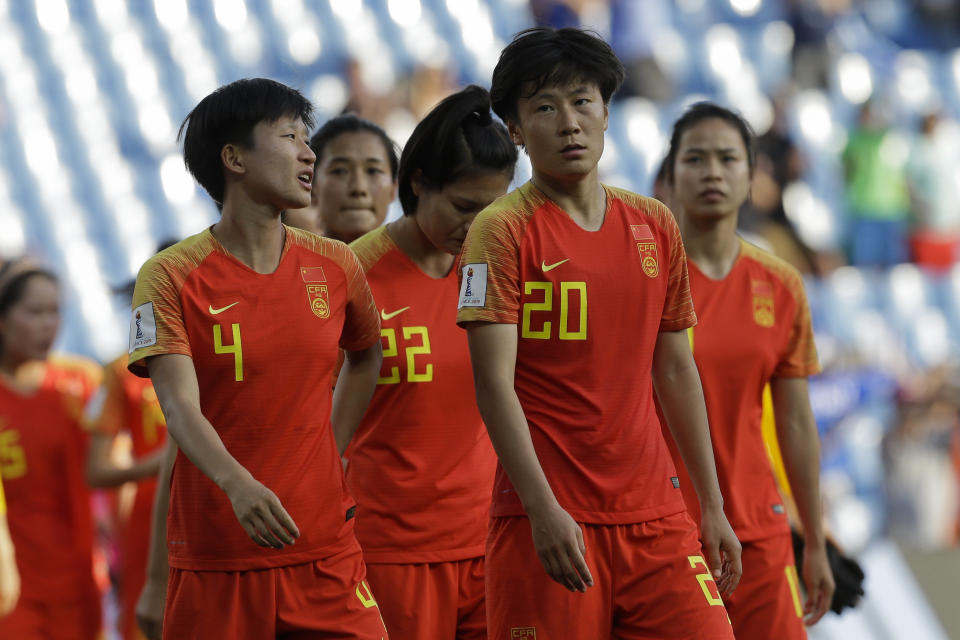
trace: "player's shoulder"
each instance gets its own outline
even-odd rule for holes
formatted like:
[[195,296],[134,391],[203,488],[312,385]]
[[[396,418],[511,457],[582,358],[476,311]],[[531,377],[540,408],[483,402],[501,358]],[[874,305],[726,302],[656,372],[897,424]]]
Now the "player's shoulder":
[[517,237],[522,235],[534,215],[548,200],[542,193],[533,186],[532,182],[528,182],[496,199],[480,212],[475,219],[471,227],[475,237],[478,233],[483,237],[493,234],[498,236],[509,235]]
[[672,230],[677,228],[676,219],[668,207],[655,198],[642,195],[622,188],[604,185],[609,197],[623,204],[630,213],[662,229]]
[[172,280],[183,280],[194,270],[212,253],[216,250],[218,243],[208,228],[187,238],[159,252],[147,260],[141,268],[138,279],[155,277],[160,271]]
[[55,386],[61,386],[74,389],[79,394],[86,394],[101,384],[104,374],[104,368],[97,362],[84,356],[73,354],[63,354],[57,353],[50,355],[46,363],[49,371],[49,378],[53,381]]
[[385,226],[381,226],[365,234],[348,245],[357,257],[364,272],[368,273],[381,259],[392,251],[398,248],[396,244],[390,236]]
[[775,282],[786,289],[795,298],[805,297],[803,281],[801,274],[796,268],[781,258],[741,238],[741,247],[742,257],[751,263],[754,268],[769,275]]

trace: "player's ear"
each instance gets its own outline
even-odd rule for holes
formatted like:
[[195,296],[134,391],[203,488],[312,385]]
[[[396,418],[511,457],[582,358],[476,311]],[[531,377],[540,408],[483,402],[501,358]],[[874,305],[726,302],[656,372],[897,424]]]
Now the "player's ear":
[[222,163],[226,170],[235,174],[245,174],[245,165],[242,150],[239,145],[231,143],[224,145],[221,151],[221,157]]
[[421,192],[422,184],[422,176],[423,174],[422,169],[418,168],[412,172],[410,179],[410,186],[412,191],[415,196],[419,197]]
[[604,103],[603,108],[604,112],[603,121],[603,130],[607,132],[609,117],[609,105],[606,103]]
[[518,124],[510,117],[507,121],[507,126],[510,137],[514,144],[520,146],[525,146],[522,131]]

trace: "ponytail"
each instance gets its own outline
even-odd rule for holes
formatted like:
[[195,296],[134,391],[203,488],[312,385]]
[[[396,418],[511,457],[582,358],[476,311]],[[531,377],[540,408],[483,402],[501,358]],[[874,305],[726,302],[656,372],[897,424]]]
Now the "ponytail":
[[479,86],[469,85],[464,89],[444,99],[417,125],[406,144],[401,155],[398,179],[399,187],[399,199],[405,215],[414,215],[420,198],[413,192],[412,179],[418,170],[420,183],[432,189],[438,189],[474,171],[513,172],[517,158],[517,150],[503,124],[493,120],[489,93]]

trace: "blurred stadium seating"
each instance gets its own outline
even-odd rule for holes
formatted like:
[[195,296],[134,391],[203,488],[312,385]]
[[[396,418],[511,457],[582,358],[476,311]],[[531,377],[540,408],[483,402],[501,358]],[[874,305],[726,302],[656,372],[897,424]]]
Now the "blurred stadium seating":
[[[70,0],[0,0],[0,255],[36,253],[65,278],[67,297],[59,349],[107,360],[126,349],[128,306],[112,289],[130,280],[161,239],[192,234],[216,220],[216,209],[185,172],[176,142],[177,125],[196,101],[218,85],[240,77],[265,75],[301,88],[318,106],[320,120],[339,113],[352,97],[346,63],[356,59],[364,83],[377,87],[393,86],[418,66],[440,64],[456,70],[455,82],[487,85],[500,49],[513,33],[533,23],[527,0]],[[807,283],[825,373],[810,386],[824,445],[824,486],[834,526],[845,543],[862,549],[885,528],[881,441],[891,425],[898,382],[912,371],[954,361],[960,348],[960,265],[938,275],[906,263],[885,271],[844,267]],[[826,88],[803,88],[788,105],[789,132],[808,159],[803,177],[784,192],[784,210],[804,242],[815,250],[839,250],[845,232],[842,170],[839,156],[860,105],[873,96],[885,99],[891,120],[906,127],[935,105],[955,118],[960,114],[960,49],[919,49],[928,35],[914,19],[908,0],[877,0],[839,17],[832,30],[832,62]],[[795,36],[783,2],[771,0],[656,0],[659,22],[651,40],[653,55],[674,86],[674,97],[662,104],[632,95],[614,102],[602,171],[605,181],[647,194],[665,148],[670,125],[687,103],[707,97],[738,107],[761,133],[774,121],[773,97],[789,77]],[[409,114],[397,113],[384,124],[401,144],[414,123]],[[894,145],[891,152],[906,155],[906,148]]]

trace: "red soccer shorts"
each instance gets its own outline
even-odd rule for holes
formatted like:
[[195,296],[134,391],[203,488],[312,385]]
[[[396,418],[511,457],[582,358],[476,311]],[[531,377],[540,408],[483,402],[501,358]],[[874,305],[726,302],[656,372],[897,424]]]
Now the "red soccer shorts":
[[490,639],[557,640],[584,639],[657,640],[733,640],[733,630],[716,587],[701,554],[696,526],[685,512],[651,521],[627,525],[604,525],[580,524],[586,548],[586,560],[595,582],[584,594],[571,592],[548,577],[534,549],[527,517],[492,518],[487,543],[486,572],[487,620]]
[[101,604],[97,591],[92,591],[85,596],[69,602],[42,601],[31,598],[21,598],[13,612],[0,619],[0,638],[23,640],[45,640],[49,638],[60,640],[96,640],[103,637],[101,633]]
[[802,602],[790,533],[742,543],[743,575],[738,587],[726,603],[737,640],[766,640],[773,638],[788,640],[803,640],[807,637],[802,618]]
[[336,638],[344,640],[387,640],[388,636],[383,624],[376,601],[365,579],[365,569],[359,544],[316,562],[270,569],[232,572],[179,570],[171,568],[164,616],[163,639],[168,640],[227,638],[234,640],[260,640],[264,638]]
[[482,557],[458,561],[424,564],[367,564],[367,579],[372,588],[381,598],[380,611],[393,640],[486,640],[486,618],[484,602],[484,561]]

